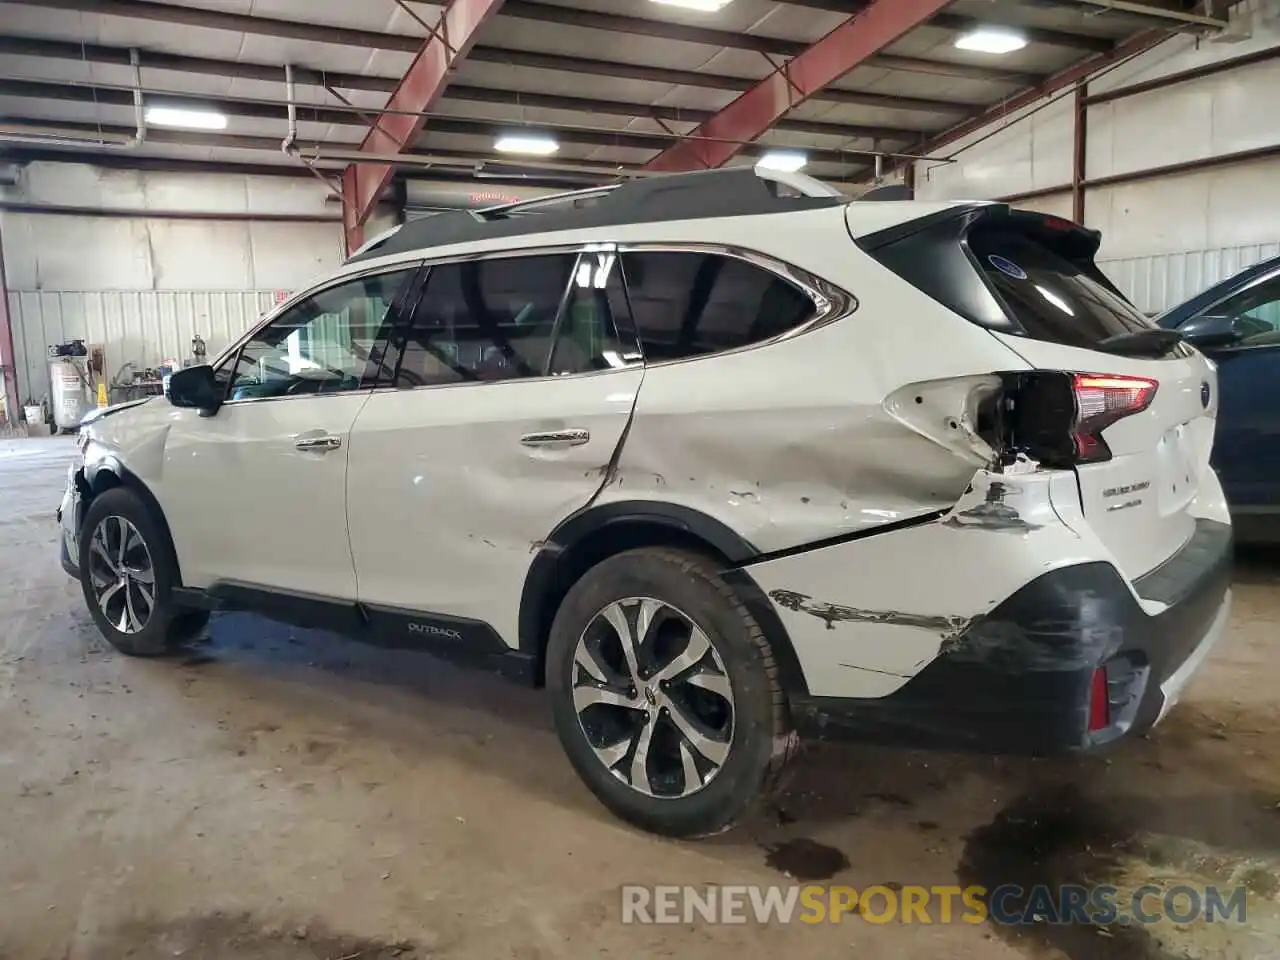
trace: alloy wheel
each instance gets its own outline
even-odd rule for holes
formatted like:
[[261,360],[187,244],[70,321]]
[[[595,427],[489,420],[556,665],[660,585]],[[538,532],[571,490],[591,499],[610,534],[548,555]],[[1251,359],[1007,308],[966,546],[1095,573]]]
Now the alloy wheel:
[[88,573],[94,597],[104,617],[119,633],[132,634],[142,631],[151,619],[155,606],[155,570],[150,552],[140,532],[128,519],[113,515],[102,518],[88,541]]
[[722,768],[729,756],[735,721],[733,690],[722,659],[708,637],[687,614],[658,599],[639,597],[613,601],[595,615],[579,639],[575,651],[571,689],[579,724],[596,757],[614,776],[638,792],[657,798],[684,798],[704,788]]

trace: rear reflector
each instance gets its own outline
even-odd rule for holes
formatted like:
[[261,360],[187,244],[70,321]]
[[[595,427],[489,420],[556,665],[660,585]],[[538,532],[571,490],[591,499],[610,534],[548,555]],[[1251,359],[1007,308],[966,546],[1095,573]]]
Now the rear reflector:
[[1147,409],[1150,405],[1158,387],[1157,381],[1146,378],[1106,374],[1077,373],[1072,377],[1077,411],[1077,419],[1074,435],[1078,463],[1107,461],[1111,458],[1111,452],[1100,435],[1102,430],[1119,420]]
[[1091,680],[1088,729],[1091,733],[1106,729],[1110,724],[1110,709],[1106,669],[1101,667],[1094,670]]

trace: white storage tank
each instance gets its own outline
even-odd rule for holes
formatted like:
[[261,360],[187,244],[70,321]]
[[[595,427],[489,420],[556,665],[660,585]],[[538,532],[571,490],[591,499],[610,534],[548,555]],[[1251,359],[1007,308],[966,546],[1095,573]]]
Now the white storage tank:
[[58,430],[71,431],[77,428],[88,407],[88,400],[86,392],[86,378],[80,364],[73,360],[65,358],[59,358],[50,361],[51,392],[54,422]]

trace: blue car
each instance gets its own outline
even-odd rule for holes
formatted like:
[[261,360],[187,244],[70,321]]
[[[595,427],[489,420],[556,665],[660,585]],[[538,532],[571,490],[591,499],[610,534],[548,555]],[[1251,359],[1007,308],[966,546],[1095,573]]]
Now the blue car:
[[1280,256],[1252,266],[1157,317],[1157,324],[1177,331],[1219,365],[1219,406],[1215,443],[1212,459],[1231,507],[1237,541],[1280,543]]

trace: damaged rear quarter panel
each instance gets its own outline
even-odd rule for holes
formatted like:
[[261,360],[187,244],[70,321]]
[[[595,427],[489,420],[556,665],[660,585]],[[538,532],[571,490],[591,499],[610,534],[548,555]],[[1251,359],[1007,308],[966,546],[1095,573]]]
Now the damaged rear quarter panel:
[[[771,600],[790,637],[810,689],[815,696],[878,697],[892,693],[935,658],[958,649],[965,641],[966,632],[1015,591],[1050,569],[1106,558],[1107,552],[1087,527],[1068,525],[1054,508],[1051,493],[1056,484],[1075,483],[1071,473],[1040,471],[1002,476],[983,470],[974,474],[968,490],[947,515],[936,521],[749,565],[748,571]],[[982,508],[1000,506],[998,516]]]
[[[715,518],[765,553],[871,528],[950,507],[962,493],[981,457],[932,435],[946,430],[944,405],[953,399],[959,414],[968,391],[995,370],[1021,366],[1017,357],[983,331],[926,300],[902,303],[892,290],[894,278],[875,275],[876,285],[851,291],[861,300],[858,310],[842,319],[786,339],[733,352],[649,366],[621,456],[597,502],[646,499],[679,504]],[[902,416],[888,401],[908,384],[966,378],[962,390],[931,389],[927,409],[939,426],[932,432]],[[849,243],[847,258],[865,256]]]

